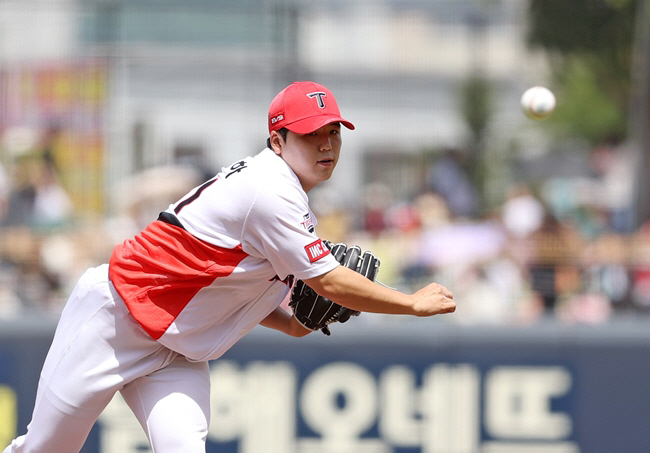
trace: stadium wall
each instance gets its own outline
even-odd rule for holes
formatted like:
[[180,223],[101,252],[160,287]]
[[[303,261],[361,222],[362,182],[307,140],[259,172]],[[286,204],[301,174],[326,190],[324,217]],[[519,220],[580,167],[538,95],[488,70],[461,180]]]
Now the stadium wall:
[[[340,453],[578,453],[645,452],[650,444],[650,392],[646,391],[650,375],[650,330],[641,323],[620,321],[606,326],[568,326],[550,322],[526,327],[461,327],[429,319],[402,323],[371,323],[357,319],[344,326],[334,326],[331,338],[317,333],[299,340],[262,328],[255,329],[221,359],[212,363],[212,415],[207,453]],[[30,418],[39,372],[55,327],[49,322],[0,322],[0,447],[5,446],[14,435],[23,433]],[[132,453],[150,451],[141,428],[118,395],[105,410],[84,447],[83,453]]]

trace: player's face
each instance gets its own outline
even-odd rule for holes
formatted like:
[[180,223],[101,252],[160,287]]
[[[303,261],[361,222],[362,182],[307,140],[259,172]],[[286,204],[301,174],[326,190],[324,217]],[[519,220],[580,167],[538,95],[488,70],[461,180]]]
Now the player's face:
[[341,127],[339,123],[331,123],[309,134],[299,134],[288,131],[286,141],[280,145],[280,152],[276,151],[287,163],[298,177],[304,190],[308,192],[318,184],[330,178],[338,161],[342,142],[341,137]]

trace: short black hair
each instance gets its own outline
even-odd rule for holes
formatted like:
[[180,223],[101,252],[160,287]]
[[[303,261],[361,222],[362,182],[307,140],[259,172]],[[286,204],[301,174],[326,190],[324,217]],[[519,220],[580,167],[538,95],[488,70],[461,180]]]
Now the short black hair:
[[[284,141],[286,141],[286,140],[288,129],[284,127],[276,131],[280,134]],[[267,137],[267,147],[270,149],[272,149],[270,140],[270,136],[268,139]]]

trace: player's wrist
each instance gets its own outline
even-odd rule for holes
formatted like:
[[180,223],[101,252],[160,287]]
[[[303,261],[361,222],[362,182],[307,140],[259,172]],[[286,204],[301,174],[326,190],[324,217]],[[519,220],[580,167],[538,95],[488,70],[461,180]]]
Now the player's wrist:
[[296,316],[292,316],[290,320],[289,329],[288,335],[296,337],[302,337],[307,335],[319,329],[311,329],[299,321]]

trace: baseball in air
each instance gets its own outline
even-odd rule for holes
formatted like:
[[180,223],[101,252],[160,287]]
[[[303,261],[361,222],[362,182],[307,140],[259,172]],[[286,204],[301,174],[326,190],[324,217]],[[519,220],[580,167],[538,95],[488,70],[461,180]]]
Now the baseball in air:
[[556,104],[556,98],[552,91],[545,87],[541,86],[534,86],[524,92],[521,98],[521,106],[526,116],[532,119],[539,120],[547,118],[554,111]]

